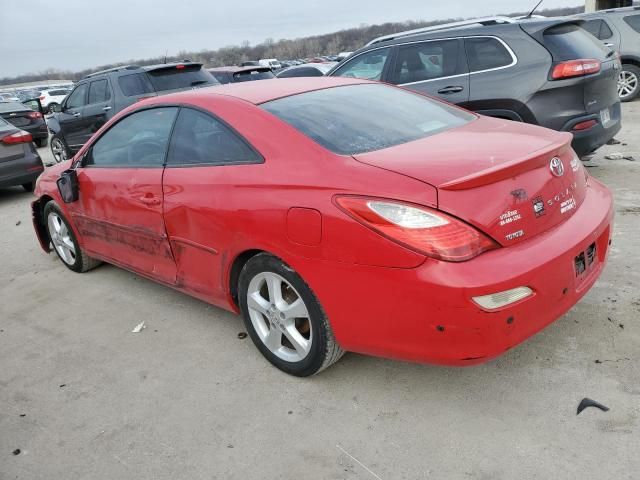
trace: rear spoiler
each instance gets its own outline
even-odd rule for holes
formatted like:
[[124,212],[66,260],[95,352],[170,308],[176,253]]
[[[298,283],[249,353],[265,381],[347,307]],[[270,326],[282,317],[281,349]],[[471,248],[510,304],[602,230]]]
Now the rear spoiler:
[[166,70],[181,69],[201,68],[203,65],[202,63],[190,62],[185,62],[183,63],[179,63],[164,65],[155,68],[145,69],[148,72],[158,72]]
[[562,17],[555,19],[539,19],[520,21],[519,24],[523,31],[524,31],[540,43],[544,45],[544,39],[543,37],[544,33],[547,29],[561,25],[570,24],[574,24],[579,26],[585,21],[581,19],[567,17]]

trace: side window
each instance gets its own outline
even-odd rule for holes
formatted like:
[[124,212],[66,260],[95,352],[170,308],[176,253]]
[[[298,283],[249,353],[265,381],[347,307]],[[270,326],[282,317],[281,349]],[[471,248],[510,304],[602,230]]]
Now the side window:
[[145,73],[136,73],[133,74],[122,76],[118,78],[118,83],[124,96],[135,96],[144,94],[154,92],[154,89]]
[[380,80],[385,64],[390,52],[390,48],[383,48],[370,51],[357,56],[337,69],[333,76],[357,78],[372,80]]
[[601,40],[609,39],[614,35],[610,28],[606,22],[600,19],[592,19],[584,22],[580,25],[583,29],[587,31],[595,37]]
[[91,82],[89,90],[89,97],[88,104],[92,104],[104,102],[110,99],[110,91],[107,79],[103,79]]
[[639,33],[640,33],[640,14],[636,14],[634,15],[630,15],[623,17],[623,20],[634,30]]
[[278,77],[279,78],[304,77],[310,77],[321,76],[323,75],[321,71],[315,68],[311,67],[303,67],[299,68],[296,68],[282,72]]
[[66,108],[78,108],[83,106],[86,104],[86,100],[88,85],[87,83],[78,86],[70,95],[66,103]]
[[455,75],[463,71],[459,64],[459,40],[443,40],[412,44],[399,47],[397,58],[391,76],[391,83],[402,84],[417,82]]
[[173,133],[167,163],[176,165],[256,163],[262,161],[259,155],[242,139],[228,127],[208,114],[189,108],[182,108],[178,118]]
[[178,111],[178,107],[163,107],[150,109],[134,113],[122,119],[112,127],[97,140],[91,148],[91,153],[87,159],[85,165],[100,167],[159,167],[163,165],[170,135],[171,129]]
[[511,54],[500,41],[494,38],[484,37],[479,38],[465,38],[465,45],[470,72],[474,72],[481,71],[503,67],[510,65],[513,61]]

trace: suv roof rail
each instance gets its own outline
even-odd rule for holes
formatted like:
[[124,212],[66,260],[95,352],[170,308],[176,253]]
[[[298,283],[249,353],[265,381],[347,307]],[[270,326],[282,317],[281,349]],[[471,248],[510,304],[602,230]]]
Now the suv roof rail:
[[389,40],[416,35],[424,33],[461,27],[475,25],[490,26],[488,25],[504,24],[517,23],[517,20],[504,16],[493,16],[491,17],[486,17],[442,24],[405,31],[379,37],[372,40],[365,45],[367,46]]
[[91,73],[84,76],[83,78],[89,78],[94,76],[112,72],[116,72],[122,70],[131,70],[138,69],[141,67],[137,65],[127,65],[125,66],[119,66]]

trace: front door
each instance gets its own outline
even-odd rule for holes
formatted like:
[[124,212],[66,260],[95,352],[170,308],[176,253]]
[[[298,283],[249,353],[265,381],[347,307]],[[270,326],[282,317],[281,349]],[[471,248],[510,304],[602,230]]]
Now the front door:
[[79,201],[69,205],[74,222],[80,235],[83,246],[90,254],[94,252],[110,261],[166,283],[174,284],[176,280],[176,266],[166,233],[163,215],[163,199],[162,186],[163,166],[169,141],[170,132],[178,110],[174,107],[158,107],[136,112],[122,119],[93,143],[77,170],[80,194]]
[[86,132],[87,128],[83,117],[84,109],[87,101],[88,83],[84,83],[77,86],[72,92],[64,103],[61,111],[57,116],[61,129],[63,135],[67,144],[74,152],[80,149],[82,145],[86,142],[87,137]]
[[446,39],[412,43],[397,47],[397,53],[388,74],[388,82],[402,86],[408,89],[440,98],[450,103],[459,104],[467,102],[470,94],[469,90],[470,80],[464,56],[462,40],[458,39]]
[[95,80],[90,83],[87,105],[84,108],[83,114],[84,120],[87,126],[85,133],[86,138],[84,142],[88,141],[90,137],[102,127],[113,114],[113,97],[111,93],[111,89],[107,78]]

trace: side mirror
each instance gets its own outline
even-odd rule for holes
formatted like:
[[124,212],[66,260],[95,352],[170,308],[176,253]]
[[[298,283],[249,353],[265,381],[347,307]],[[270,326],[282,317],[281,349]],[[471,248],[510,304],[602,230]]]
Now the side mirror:
[[65,203],[71,203],[77,201],[79,197],[79,187],[76,169],[68,169],[61,174],[57,181],[57,187],[62,198]]

